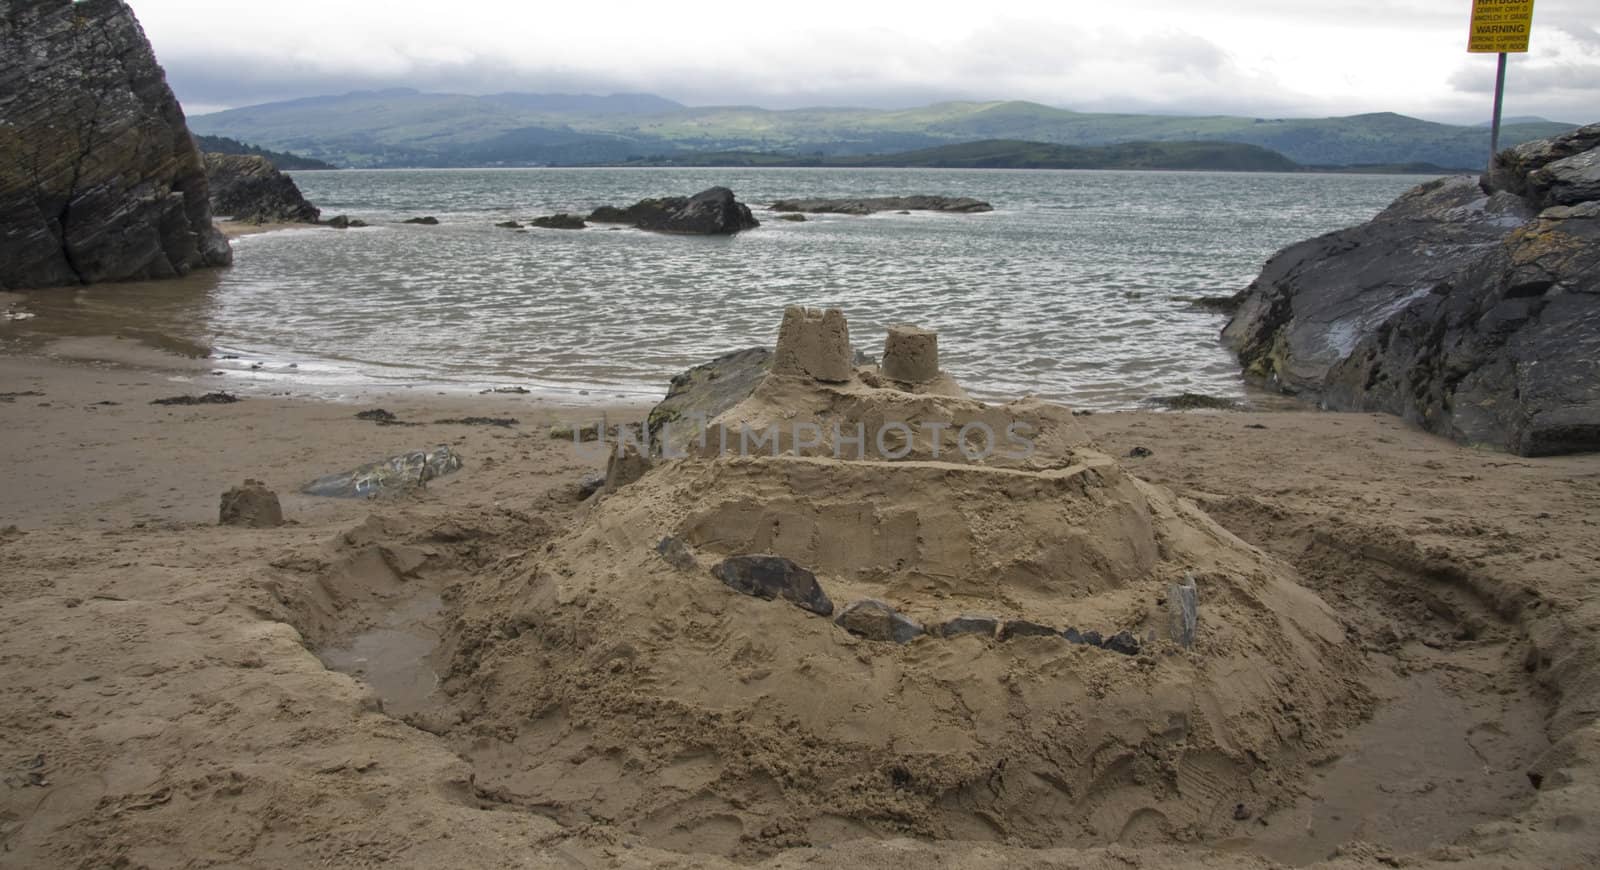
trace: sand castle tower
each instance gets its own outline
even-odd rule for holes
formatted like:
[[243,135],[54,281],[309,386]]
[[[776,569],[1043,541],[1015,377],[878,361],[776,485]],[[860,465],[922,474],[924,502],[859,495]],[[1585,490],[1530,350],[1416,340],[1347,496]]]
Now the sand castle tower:
[[937,380],[941,373],[939,367],[937,333],[911,325],[891,326],[888,331],[881,369],[883,375],[893,381],[915,384],[926,384]]
[[775,375],[807,378],[826,383],[844,383],[850,380],[853,372],[852,351],[847,323],[841,311],[834,309],[825,310],[794,306],[786,308],[771,369]]
[[[447,690],[473,719],[476,786],[512,802],[622,825],[648,842],[744,856],[793,841],[820,845],[865,835],[1017,840],[1035,846],[1230,836],[1237,806],[1291,802],[1305,765],[1365,704],[1347,676],[1362,667],[1334,613],[1279,563],[1239,541],[1182,498],[1133,476],[1087,438],[1068,409],[1032,400],[997,406],[919,388],[940,376],[936,335],[910,326],[890,330],[881,372],[851,369],[848,326],[842,312],[792,308],[785,313],[771,375],[712,422],[727,431],[783,429],[777,452],[705,452],[659,462],[492,581],[468,589]],[[1200,618],[1175,639],[1165,600],[1176,583],[1197,590]],[[971,453],[981,432],[1025,434],[1028,451]]]

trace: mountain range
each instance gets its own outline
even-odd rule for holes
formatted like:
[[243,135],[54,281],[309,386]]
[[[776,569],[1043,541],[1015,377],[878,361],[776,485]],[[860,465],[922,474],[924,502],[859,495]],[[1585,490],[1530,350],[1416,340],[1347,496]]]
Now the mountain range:
[[[518,165],[572,165],[684,160],[715,152],[755,152],[783,159],[862,157],[988,140],[1010,140],[1080,147],[1136,142],[1229,142],[1268,148],[1302,165],[1427,164],[1450,168],[1477,168],[1486,162],[1490,134],[1486,127],[1441,124],[1391,113],[1303,119],[1084,113],[1023,101],[948,102],[910,109],[825,108],[773,110],[747,106],[692,107],[646,93],[599,96],[507,93],[477,96],[395,89],[291,100],[196,116],[188,120],[195,133],[228,137],[346,167],[440,167]],[[1577,125],[1520,118],[1502,129],[1501,147],[1558,134]]]

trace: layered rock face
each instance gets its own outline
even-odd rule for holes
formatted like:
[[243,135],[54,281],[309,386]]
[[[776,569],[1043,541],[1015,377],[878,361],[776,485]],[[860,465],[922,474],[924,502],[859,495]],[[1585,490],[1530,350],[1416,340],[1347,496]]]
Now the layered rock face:
[[1528,143],[1500,154],[1484,182],[1464,175],[1430,182],[1408,192],[1370,222],[1291,246],[1276,254],[1241,297],[1239,309],[1222,334],[1251,374],[1286,392],[1308,396],[1330,409],[1388,411],[1461,441],[1534,456],[1600,449],[1600,124],[1553,139]]
[[131,9],[120,0],[0,0],[0,289],[174,277],[198,267],[227,265],[232,259],[227,242],[213,226],[204,167],[180,108]]
[[321,211],[307,201],[290,177],[282,173],[267,159],[259,156],[206,153],[204,157],[213,214],[248,223],[316,223]]

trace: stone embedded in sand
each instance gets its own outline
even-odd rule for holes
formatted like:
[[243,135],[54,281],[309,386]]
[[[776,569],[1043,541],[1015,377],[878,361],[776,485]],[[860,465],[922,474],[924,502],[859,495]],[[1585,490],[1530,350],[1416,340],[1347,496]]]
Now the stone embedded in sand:
[[666,536],[655,547],[656,552],[675,569],[682,571],[691,571],[698,567],[698,563],[692,553],[682,539],[674,536]]
[[1198,591],[1192,575],[1188,575],[1184,584],[1172,584],[1169,588],[1167,601],[1170,638],[1186,648],[1192,647],[1195,639],[1198,619],[1197,607],[1198,601]]
[[892,380],[908,383],[928,383],[937,379],[940,373],[938,360],[937,333],[910,325],[891,326],[888,332],[881,369],[883,375]]
[[730,557],[712,568],[713,575],[727,586],[745,594],[770,600],[781,597],[801,608],[823,616],[831,616],[834,609],[831,601],[822,589],[813,573],[785,558],[769,555],[743,555]]
[[964,635],[975,635],[993,638],[999,627],[999,620],[993,617],[969,615],[963,614],[947,621],[938,627],[937,633],[942,637],[949,638]]
[[422,486],[429,481],[460,470],[464,464],[462,458],[446,445],[428,450],[416,450],[363,465],[346,473],[324,476],[305,485],[300,491],[304,494],[323,497],[348,498],[368,498]]
[[1052,627],[1027,620],[1019,619],[1015,620],[1008,620],[1001,625],[998,634],[998,639],[1003,641],[1018,637],[1030,637],[1059,636],[1058,630]]
[[772,370],[777,374],[803,377],[829,383],[843,383],[852,379],[852,352],[846,319],[838,309],[812,309],[800,306],[792,306],[786,309],[780,332]]
[[219,524],[255,528],[268,528],[282,525],[284,521],[278,496],[260,481],[247,478],[241,486],[231,489],[222,495],[219,516]]
[[640,452],[636,444],[627,443],[620,446],[618,450],[612,453],[608,461],[605,479],[605,492],[613,492],[638,480],[651,468],[651,460]]
[[1101,648],[1114,652],[1131,656],[1139,654],[1141,646],[1139,641],[1130,631],[1124,630],[1105,640]]
[[919,623],[906,617],[884,602],[868,599],[851,603],[835,618],[835,623],[852,634],[871,640],[904,644],[926,633]]

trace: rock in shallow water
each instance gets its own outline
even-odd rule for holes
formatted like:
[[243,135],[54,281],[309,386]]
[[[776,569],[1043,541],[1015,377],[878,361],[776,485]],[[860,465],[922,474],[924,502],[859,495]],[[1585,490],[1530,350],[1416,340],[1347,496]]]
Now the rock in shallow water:
[[713,575],[726,585],[741,593],[770,600],[781,597],[801,608],[823,616],[831,616],[835,607],[822,589],[813,573],[782,557],[770,555],[742,555],[728,558],[711,569]]
[[902,211],[915,210],[958,213],[973,213],[993,211],[991,204],[972,198],[917,195],[902,197],[852,198],[815,198],[780,200],[772,204],[771,209],[778,212],[831,213],[854,215],[866,215],[884,211]]
[[850,633],[870,640],[905,644],[924,634],[924,628],[918,623],[906,617],[884,602],[868,599],[851,603],[835,618],[835,623]]
[[714,187],[689,197],[672,197],[642,200],[625,208],[602,206],[589,215],[588,222],[629,224],[639,229],[656,232],[701,235],[731,235],[760,225],[747,206],[737,201],[732,191],[724,187]]
[[207,153],[204,158],[213,213],[238,221],[258,224],[271,223],[317,223],[321,211],[307,201],[291,178],[283,174],[266,158],[255,155],[242,155]]

